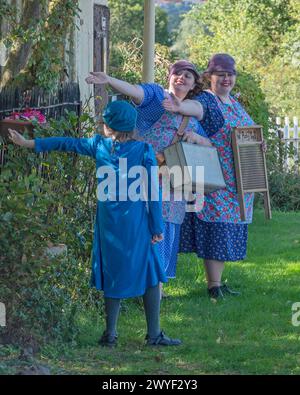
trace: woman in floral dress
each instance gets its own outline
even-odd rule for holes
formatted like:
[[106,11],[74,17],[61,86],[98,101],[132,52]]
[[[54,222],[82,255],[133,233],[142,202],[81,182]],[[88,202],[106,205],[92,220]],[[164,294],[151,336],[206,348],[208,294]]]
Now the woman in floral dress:
[[[200,102],[199,112],[203,111],[203,116],[200,122],[211,142],[217,148],[225,181],[226,187],[206,195],[203,209],[197,213],[187,213],[181,229],[181,236],[180,251],[185,252],[195,252],[199,258],[203,258],[204,262],[208,286],[208,295],[214,298],[222,298],[227,294],[239,296],[239,292],[231,290],[226,284],[222,284],[222,276],[225,261],[236,261],[243,260],[246,255],[248,232],[248,224],[252,222],[253,204],[253,193],[245,193],[246,220],[242,221],[240,217],[240,209],[237,193],[233,154],[231,143],[231,135],[234,127],[251,126],[254,122],[242,106],[231,94],[236,82],[235,60],[229,54],[216,54],[210,60],[207,69],[204,74],[204,78],[209,82],[210,89],[203,92],[196,98]],[[224,121],[222,127],[216,128],[218,121],[215,116],[218,112],[206,110],[215,106],[219,107]],[[166,107],[171,111],[182,111],[186,102],[170,104]]]

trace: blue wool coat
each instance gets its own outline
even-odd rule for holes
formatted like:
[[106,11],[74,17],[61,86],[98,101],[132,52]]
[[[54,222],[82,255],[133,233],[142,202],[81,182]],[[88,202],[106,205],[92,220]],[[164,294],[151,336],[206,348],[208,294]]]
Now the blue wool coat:
[[[160,282],[166,282],[166,277],[158,250],[157,245],[151,244],[151,237],[155,234],[163,233],[163,225],[161,205],[161,201],[145,201],[141,200],[133,201],[123,197],[119,202],[120,195],[124,195],[124,190],[119,188],[119,179],[123,180],[134,166],[144,166],[147,172],[148,186],[148,193],[157,193],[158,183],[155,172],[155,180],[150,180],[151,166],[156,166],[155,154],[151,146],[146,143],[132,140],[125,143],[113,143],[111,139],[96,135],[91,138],[67,138],[59,137],[35,139],[35,152],[63,151],[76,153],[93,157],[96,161],[98,189],[105,178],[105,166],[108,171],[114,170],[116,175],[116,200],[97,201],[97,209],[94,233],[92,259],[92,270],[91,285],[104,292],[104,297],[119,298],[135,297],[143,295],[148,287],[156,286]],[[138,179],[137,175],[135,178],[127,178],[128,188],[132,187],[135,191],[133,182]],[[119,159],[127,159],[127,170],[119,166]],[[109,186],[106,187],[111,196],[115,194],[109,192]]]

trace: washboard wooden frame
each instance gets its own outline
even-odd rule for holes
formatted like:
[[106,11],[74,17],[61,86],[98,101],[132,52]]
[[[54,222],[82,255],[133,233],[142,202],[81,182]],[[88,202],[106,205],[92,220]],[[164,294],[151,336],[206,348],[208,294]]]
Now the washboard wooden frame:
[[266,161],[265,154],[261,148],[261,146],[263,139],[263,130],[261,125],[255,125],[247,127],[235,127],[232,133],[232,144],[236,176],[238,197],[240,206],[241,218],[242,222],[246,220],[246,214],[244,198],[244,194],[248,192],[259,192],[264,194],[264,201],[265,215],[268,220],[272,218],[268,183]]

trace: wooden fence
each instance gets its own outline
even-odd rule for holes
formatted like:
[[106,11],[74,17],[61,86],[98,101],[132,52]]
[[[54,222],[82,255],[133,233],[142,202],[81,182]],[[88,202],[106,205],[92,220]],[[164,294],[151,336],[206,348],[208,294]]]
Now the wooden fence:
[[[45,115],[47,119],[58,119],[65,114],[65,110],[73,111],[79,116],[81,112],[81,107],[79,85],[76,83],[65,83],[55,93],[47,93],[39,87],[35,87],[30,90],[24,91],[20,91],[19,89],[5,88],[0,91],[0,120],[3,119],[15,111],[21,111],[26,108],[36,109],[41,111]],[[7,148],[5,139],[3,139],[0,148],[0,169],[7,160]]]
[[64,115],[65,110],[74,111],[78,114],[80,114],[81,109],[79,85],[76,83],[65,83],[55,93],[47,93],[39,87],[35,87],[30,90],[24,91],[20,91],[19,89],[5,88],[0,91],[0,119],[4,118],[14,111],[19,111],[27,107],[41,110],[47,118],[52,118],[56,119],[63,115]]
[[279,136],[283,145],[284,150],[281,151],[284,152],[282,160],[283,161],[284,169],[287,170],[293,169],[299,173],[300,169],[300,131],[299,126],[298,117],[293,117],[292,122],[288,116],[283,119],[279,117],[276,117],[276,127],[279,132]]

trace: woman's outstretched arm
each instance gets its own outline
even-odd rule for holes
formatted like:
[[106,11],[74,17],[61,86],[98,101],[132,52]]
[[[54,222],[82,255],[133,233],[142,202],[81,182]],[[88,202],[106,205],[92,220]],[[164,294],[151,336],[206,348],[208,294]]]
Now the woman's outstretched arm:
[[170,94],[170,97],[164,100],[163,103],[163,107],[168,111],[173,112],[177,112],[183,115],[196,117],[199,121],[203,119],[203,107],[201,103],[195,100],[185,99],[187,100],[180,101],[172,94]]
[[144,90],[140,86],[131,84],[125,81],[114,78],[110,76],[103,72],[90,72],[90,75],[85,79],[88,84],[107,84],[111,86],[115,90],[123,94],[132,98],[137,105],[141,104],[144,98]]
[[9,129],[9,139],[15,144],[27,148],[34,148],[36,152],[48,152],[55,151],[68,152],[72,152],[88,156],[95,157],[97,144],[102,138],[100,135],[96,135],[90,138],[82,138],[60,137],[37,138],[34,140],[28,140],[20,134],[14,130]]
[[9,138],[14,144],[27,148],[35,149],[35,140],[30,140],[26,139],[20,134],[16,131],[11,129],[8,129],[9,133]]

